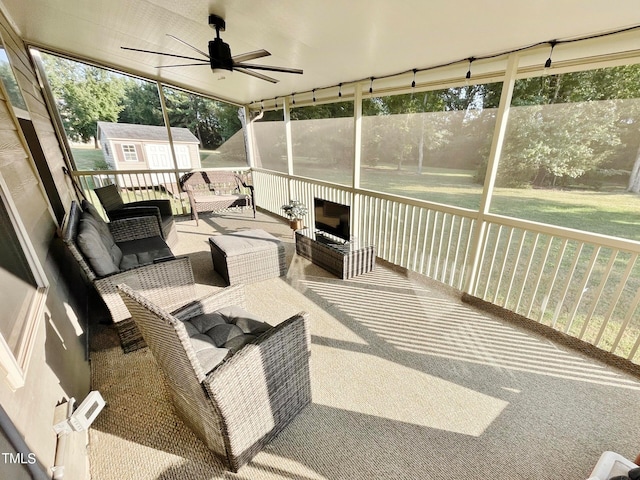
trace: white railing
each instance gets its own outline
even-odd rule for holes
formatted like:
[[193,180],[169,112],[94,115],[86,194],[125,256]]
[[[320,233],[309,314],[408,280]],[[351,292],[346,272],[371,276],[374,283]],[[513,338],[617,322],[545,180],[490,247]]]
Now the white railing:
[[[258,207],[282,216],[281,206],[292,197],[312,206],[314,196],[351,205],[355,222],[353,231],[359,238],[376,245],[378,257],[429,277],[489,302],[566,333],[619,356],[638,363],[637,355],[640,344],[640,242],[632,241],[493,215],[484,215],[485,228],[479,229],[478,212],[464,209],[317,181],[264,170],[254,170],[252,174],[258,197]],[[312,211],[306,222],[313,224]],[[479,254],[478,262],[473,260],[476,250]]]
[[[257,206],[282,217],[282,205],[294,198],[312,206],[314,196],[352,206],[353,234],[362,240],[375,245],[380,258],[433,279],[563,332],[636,363],[640,345],[640,242],[632,241],[495,215],[484,215],[481,229],[476,211],[365,190],[255,168],[251,174],[255,189]],[[92,189],[111,182],[123,187],[125,201],[155,198],[170,198],[177,214],[189,213],[188,201],[178,188],[179,176],[188,171],[163,170],[109,171],[77,171],[72,173],[88,197],[98,204]],[[314,222],[312,209],[305,222],[311,226]],[[246,173],[248,169],[232,169],[238,173]]]
[[[84,192],[86,197],[95,205],[101,205],[93,192],[94,188],[110,184],[114,184],[120,186],[124,202],[154,199],[167,199],[171,200],[174,213],[180,215],[191,213],[188,199],[179,186],[180,177],[192,170],[188,169],[178,170],[171,169],[161,170],[123,170],[73,171],[72,174],[79,186]],[[244,168],[219,168],[201,169],[206,171],[225,170],[230,170],[240,174],[249,172],[249,167]]]

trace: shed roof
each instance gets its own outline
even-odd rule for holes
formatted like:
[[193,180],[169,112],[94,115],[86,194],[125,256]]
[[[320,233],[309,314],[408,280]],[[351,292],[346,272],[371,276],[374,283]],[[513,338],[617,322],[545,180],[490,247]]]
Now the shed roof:
[[[133,124],[106,122],[99,121],[97,124],[98,128],[98,137],[99,135],[101,130],[107,139],[156,141],[168,142],[167,130],[165,126],[157,126]],[[187,128],[177,127],[171,127],[171,133],[174,142],[193,143],[200,143],[198,139]]]

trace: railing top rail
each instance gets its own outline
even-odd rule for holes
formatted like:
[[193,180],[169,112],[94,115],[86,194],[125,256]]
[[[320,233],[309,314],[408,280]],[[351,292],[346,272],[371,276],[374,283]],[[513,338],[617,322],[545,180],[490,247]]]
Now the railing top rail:
[[475,218],[479,212],[475,210],[452,206],[424,200],[416,199],[399,195],[386,193],[360,188],[355,189],[351,187],[297,175],[290,175],[286,173],[266,169],[256,168],[251,169],[257,172],[269,174],[293,180],[302,180],[316,185],[335,189],[357,194],[365,195],[386,200],[403,203],[412,206],[434,210],[436,210],[454,215],[470,218]]
[[[137,170],[74,170],[70,172],[74,176],[112,175],[142,174],[175,173],[176,169],[141,169]],[[211,168],[189,169],[177,169],[178,173],[186,173],[194,171],[249,171],[251,167],[238,166],[240,167],[219,167]]]
[[[398,195],[351,187],[320,180],[259,168],[241,167],[227,168],[183,169],[178,169],[179,174],[194,171],[254,171],[293,180],[308,182],[318,186],[331,188],[348,192],[428,209],[472,219],[477,219],[479,215],[478,211]],[[482,218],[488,222],[582,242],[633,253],[640,253],[640,242],[636,241],[568,228],[500,215],[487,213]],[[72,175],[77,177],[97,175],[129,175],[175,173],[175,169],[144,169],[142,170],[97,170],[71,171]]]
[[493,214],[484,214],[485,221],[515,228],[522,229],[577,241],[634,253],[640,253],[640,242],[636,241],[573,229],[565,227],[556,226],[537,222]]

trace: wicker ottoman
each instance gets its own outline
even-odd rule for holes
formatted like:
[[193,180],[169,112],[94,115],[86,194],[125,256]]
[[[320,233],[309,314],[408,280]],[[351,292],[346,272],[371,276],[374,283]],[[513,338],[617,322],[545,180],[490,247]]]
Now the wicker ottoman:
[[284,275],[286,270],[284,245],[277,238],[262,230],[254,229],[228,234],[209,237],[209,241],[214,269],[223,277],[227,284],[232,285],[241,283],[246,284]]

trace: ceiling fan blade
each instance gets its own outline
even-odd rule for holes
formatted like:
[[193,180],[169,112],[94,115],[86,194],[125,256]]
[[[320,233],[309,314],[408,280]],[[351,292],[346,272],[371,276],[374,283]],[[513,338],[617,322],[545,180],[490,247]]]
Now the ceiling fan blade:
[[139,52],[146,53],[161,55],[174,57],[197,61],[202,61],[203,59],[192,57],[186,56],[167,53],[140,49],[133,48],[127,47],[121,47],[121,49]]
[[283,67],[270,66],[266,65],[259,65],[240,63],[238,64],[234,63],[234,68],[238,67],[247,69],[251,69],[271,71],[287,73],[303,74],[303,70]]
[[279,82],[279,80],[273,78],[259,73],[250,71],[241,67],[239,68],[234,68],[234,72],[235,71],[249,75],[269,82],[274,83],[274,84]]
[[157,69],[164,68],[182,67],[189,66],[208,66],[210,62],[206,61],[202,61],[201,63],[177,64],[171,65],[156,66]]
[[239,63],[259,58],[260,58],[272,55],[267,51],[263,49],[262,50],[258,50],[238,55],[232,57],[233,63]]
[[175,36],[170,34],[165,34],[168,36],[199,53],[204,56],[204,57],[209,58],[209,54],[208,54],[201,50],[196,47],[195,47]]

